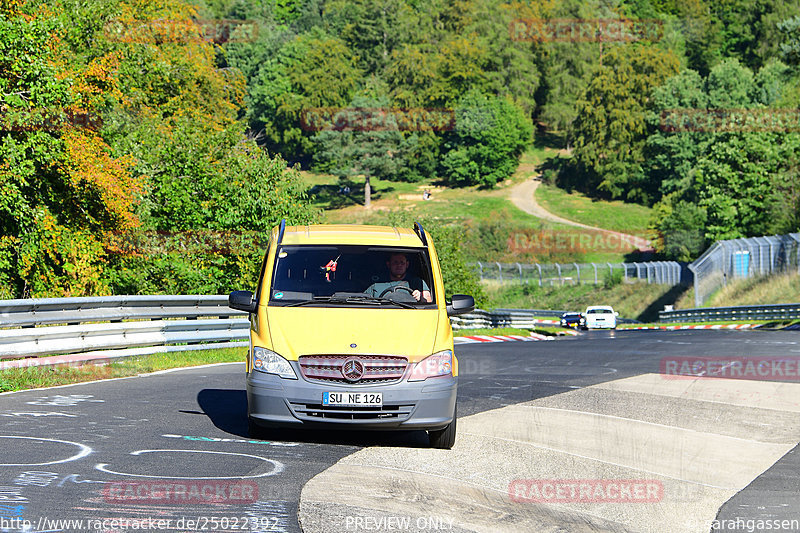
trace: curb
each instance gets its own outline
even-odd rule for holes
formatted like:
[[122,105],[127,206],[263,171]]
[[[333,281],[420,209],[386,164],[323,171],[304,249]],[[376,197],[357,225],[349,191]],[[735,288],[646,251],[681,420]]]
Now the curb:
[[761,327],[761,324],[733,324],[729,325],[697,325],[675,326],[649,326],[626,328],[619,328],[622,330],[678,330],[703,329],[710,329],[715,330],[726,329],[730,330],[753,329]]
[[533,333],[529,336],[515,335],[495,335],[497,336],[487,335],[465,336],[454,337],[454,344],[484,343],[518,341],[529,341],[552,340],[554,337]]

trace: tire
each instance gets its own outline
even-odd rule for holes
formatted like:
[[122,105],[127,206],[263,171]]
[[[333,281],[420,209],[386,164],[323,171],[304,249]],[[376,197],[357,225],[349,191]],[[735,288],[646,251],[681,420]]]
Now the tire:
[[456,435],[456,425],[457,420],[456,413],[454,410],[453,421],[441,430],[429,431],[429,439],[431,447],[437,449],[446,449],[448,450],[452,448],[454,444]]

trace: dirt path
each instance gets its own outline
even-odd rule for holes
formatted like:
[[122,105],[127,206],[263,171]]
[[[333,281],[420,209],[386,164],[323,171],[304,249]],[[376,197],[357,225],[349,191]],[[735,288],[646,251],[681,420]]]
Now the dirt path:
[[517,185],[511,188],[510,193],[510,200],[515,206],[524,211],[539,218],[567,225],[601,232],[614,235],[622,241],[626,242],[640,251],[652,251],[652,247],[649,241],[641,237],[587,225],[566,219],[558,216],[546,210],[536,202],[535,195],[535,191],[541,183],[540,175],[536,175]]

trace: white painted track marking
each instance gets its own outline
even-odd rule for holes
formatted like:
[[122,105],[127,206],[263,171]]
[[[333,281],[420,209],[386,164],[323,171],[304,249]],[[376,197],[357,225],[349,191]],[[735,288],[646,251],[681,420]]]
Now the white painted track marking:
[[281,473],[285,467],[281,462],[254,455],[229,452],[193,450],[162,449],[164,450],[140,450],[130,453],[130,455],[138,456],[144,453],[198,453],[239,456],[252,458],[271,463],[273,467],[271,471],[256,475],[250,476],[211,476],[207,477],[187,476],[154,475],[136,474],[114,471],[107,468],[108,464],[104,463],[97,464],[95,468],[100,471],[112,474],[132,477],[162,479],[189,479],[194,480],[209,479],[246,479],[272,476]]

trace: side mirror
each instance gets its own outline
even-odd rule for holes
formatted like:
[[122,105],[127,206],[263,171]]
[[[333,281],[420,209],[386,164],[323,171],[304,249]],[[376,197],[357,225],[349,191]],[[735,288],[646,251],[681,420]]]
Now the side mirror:
[[229,294],[229,307],[250,313],[255,313],[257,310],[257,302],[253,302],[253,293],[250,291],[234,291]]
[[616,312],[614,313],[617,318],[619,316],[619,312]]
[[470,312],[474,310],[474,297],[467,295],[454,294],[451,299],[451,303],[446,306],[448,316],[454,316]]

